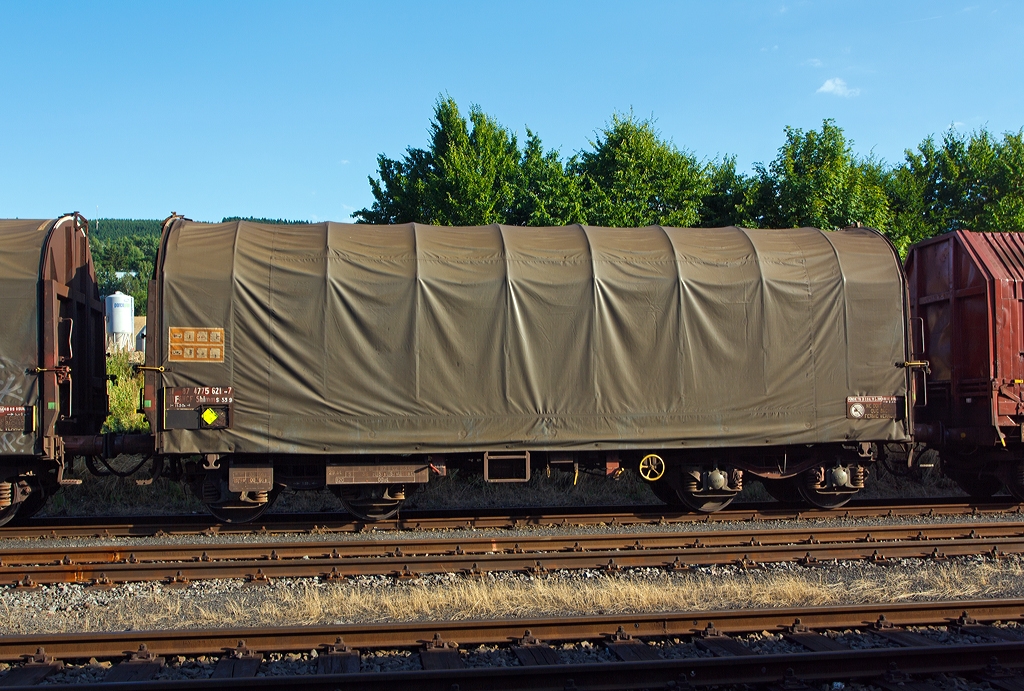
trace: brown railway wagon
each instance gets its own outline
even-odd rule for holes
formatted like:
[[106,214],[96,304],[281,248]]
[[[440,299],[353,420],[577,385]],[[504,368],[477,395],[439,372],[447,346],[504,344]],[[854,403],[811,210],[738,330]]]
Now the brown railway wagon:
[[380,518],[396,510],[409,486],[460,464],[480,468],[490,481],[524,481],[533,469],[568,468],[606,473],[622,466],[637,467],[664,499],[705,511],[723,507],[740,490],[744,471],[767,480],[775,492],[827,506],[841,505],[858,489],[880,443],[907,443],[911,437],[905,279],[897,253],[882,235],[865,227],[826,232],[810,228],[784,230],[572,227],[557,228],[319,225],[279,226],[240,222],[205,224],[174,216],[165,222],[154,279],[150,286],[144,411],[156,433],[156,451],[195,488],[214,514],[233,521],[256,517],[282,488],[332,487],[355,514]]
[[917,438],[939,449],[947,472],[971,495],[992,496],[1004,485],[1018,498],[1024,500],[1024,446],[1021,439],[1024,420],[1024,233],[979,233],[961,230],[928,239],[911,247],[906,261],[912,316],[923,321],[923,356],[930,364],[925,397],[917,402]]
[[65,435],[97,435],[107,414],[103,311],[98,292],[88,241],[88,222],[76,213],[53,220],[0,220],[0,314],[4,320],[0,333],[0,525],[17,515],[27,516],[41,508],[47,496],[61,486],[65,464]]

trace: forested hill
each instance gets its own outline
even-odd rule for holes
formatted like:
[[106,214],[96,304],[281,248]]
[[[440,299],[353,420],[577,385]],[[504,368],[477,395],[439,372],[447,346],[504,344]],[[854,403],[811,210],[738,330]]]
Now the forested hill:
[[89,220],[89,228],[91,237],[94,242],[98,240],[107,242],[117,238],[132,236],[160,236],[162,220],[134,219],[115,219],[101,218]]

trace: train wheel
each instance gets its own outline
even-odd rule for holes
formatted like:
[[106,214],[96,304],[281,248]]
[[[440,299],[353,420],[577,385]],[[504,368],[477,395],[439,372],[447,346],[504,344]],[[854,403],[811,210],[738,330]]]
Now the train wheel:
[[680,508],[684,506],[680,500],[676,492],[666,480],[660,480],[658,481],[649,483],[649,486],[657,498],[666,504],[673,507]]
[[333,485],[329,488],[340,500],[347,512],[356,518],[368,522],[387,520],[397,515],[405,500],[405,494],[403,486],[385,485]]
[[0,525],[13,521],[16,525],[22,523],[38,513],[45,506],[50,494],[38,479],[34,477],[23,477],[19,479],[19,484],[27,482],[32,492],[22,501],[0,512]]
[[245,523],[257,519],[271,507],[280,493],[281,487],[276,487],[267,494],[266,501],[259,503],[251,503],[242,500],[241,493],[234,493],[237,497],[229,501],[205,504],[208,511],[218,520],[225,523]]
[[1011,468],[1007,474],[1007,480],[1005,484],[1006,488],[1013,497],[1020,502],[1024,502],[1024,464],[1019,464]]
[[799,503],[802,499],[798,486],[799,478],[770,479],[771,478],[758,478],[767,492],[775,499],[780,502],[787,503]]
[[967,494],[972,498],[981,499],[985,499],[990,498],[999,492],[1003,489],[1003,483],[996,477],[989,475],[958,475],[954,479],[957,485]]
[[792,480],[802,500],[815,507],[823,509],[834,509],[846,505],[864,485],[866,471],[861,465],[844,465],[837,461],[835,465],[808,469]]
[[849,492],[840,494],[823,492],[817,489],[800,484],[798,487],[798,491],[802,499],[816,508],[827,509],[833,509],[841,507],[848,503],[857,492]]
[[705,497],[688,491],[684,489],[676,492],[680,502],[688,508],[696,512],[705,513],[714,513],[727,507],[735,498],[736,494],[726,497]]
[[23,504],[19,503],[17,504],[13,504],[2,509],[0,509],[0,526],[5,525],[15,518]]
[[50,495],[38,480],[31,483],[32,491],[26,499],[21,502],[21,507],[18,512],[18,520],[21,521],[29,519],[43,509]]
[[723,509],[731,503],[742,487],[742,472],[735,470],[721,470],[717,468],[709,471],[704,471],[696,468],[686,469],[674,468],[663,477],[650,485],[656,496],[670,506],[702,513],[712,513]]

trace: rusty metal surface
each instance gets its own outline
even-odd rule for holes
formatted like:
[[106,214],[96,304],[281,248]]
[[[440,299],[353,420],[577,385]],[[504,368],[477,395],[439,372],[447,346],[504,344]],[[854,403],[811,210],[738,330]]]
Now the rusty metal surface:
[[[461,646],[508,643],[521,639],[528,628],[538,640],[550,642],[603,639],[621,628],[634,637],[687,636],[698,634],[712,624],[718,631],[729,634],[755,631],[784,632],[798,620],[810,630],[867,628],[883,617],[894,626],[944,625],[956,622],[965,611],[978,622],[1019,621],[1024,615],[1024,600],[1010,600],[974,600],[832,607],[681,612],[528,619],[395,623],[263,628],[113,632],[8,636],[0,637],[0,660],[17,660],[43,646],[48,654],[64,659],[118,657],[144,643],[153,655],[185,655],[218,654],[244,640],[248,648],[262,653],[313,649],[334,644],[339,636],[352,648],[417,647],[439,635],[445,640],[457,641]],[[1004,644],[1015,650],[1021,650],[1021,642]],[[878,649],[862,652],[880,653]]]
[[[930,363],[932,372],[928,381],[928,405],[918,420],[926,424],[940,422],[951,432],[946,442],[985,445],[999,443],[998,427],[1019,426],[1023,416],[1024,369],[1024,233],[977,233],[961,230],[920,242],[908,250],[907,268],[912,316],[924,319],[924,359]],[[1019,434],[1007,441],[1020,442]]]
[[760,563],[795,561],[809,567],[830,560],[871,560],[879,562],[899,558],[943,558],[968,555],[998,556],[1024,553],[1024,524],[1004,524],[802,530],[606,535],[582,535],[562,537],[455,538],[450,539],[203,545],[147,545],[112,547],[21,549],[0,550],[0,584],[91,583],[223,578],[329,577],[462,572],[475,575],[483,572],[523,570],[540,573],[553,569],[655,567],[674,569],[711,564],[739,564],[750,567]]
[[152,435],[139,433],[133,434],[113,433],[89,435],[64,435],[63,440],[66,453],[72,456],[102,455],[108,458],[113,458],[121,454],[140,455],[151,454],[154,450],[154,440]]
[[3,311],[9,322],[0,335],[0,375],[0,405],[29,406],[31,413],[19,435],[7,429],[0,436],[0,455],[28,454],[55,460],[61,457],[59,435],[98,433],[107,413],[103,311],[88,243],[88,222],[78,214],[71,214],[52,221],[0,221],[0,249],[6,261],[0,261],[0,295]]
[[298,514],[269,514],[250,524],[222,524],[206,515],[175,515],[161,516],[40,518],[29,521],[23,526],[0,526],[0,539],[17,538],[95,537],[180,535],[201,533],[246,535],[263,533],[315,533],[472,528],[520,528],[529,526],[618,525],[653,525],[701,523],[748,522],[798,519],[878,517],[995,516],[1011,514],[1024,516],[1024,506],[1008,496],[988,499],[939,498],[911,500],[896,504],[883,500],[855,500],[838,510],[817,509],[772,502],[737,504],[713,514],[701,514],[685,512],[663,505],[643,506],[552,507],[520,508],[513,511],[480,509],[405,511],[398,518],[367,523],[342,513]]

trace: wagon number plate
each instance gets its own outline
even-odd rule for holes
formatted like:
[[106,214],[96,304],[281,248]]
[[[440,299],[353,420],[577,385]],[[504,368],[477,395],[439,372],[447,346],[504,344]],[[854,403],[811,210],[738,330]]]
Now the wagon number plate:
[[897,396],[851,396],[846,399],[847,405],[847,419],[895,419],[897,415]]
[[0,432],[10,432],[27,433],[29,424],[31,408],[24,406],[0,406]]

